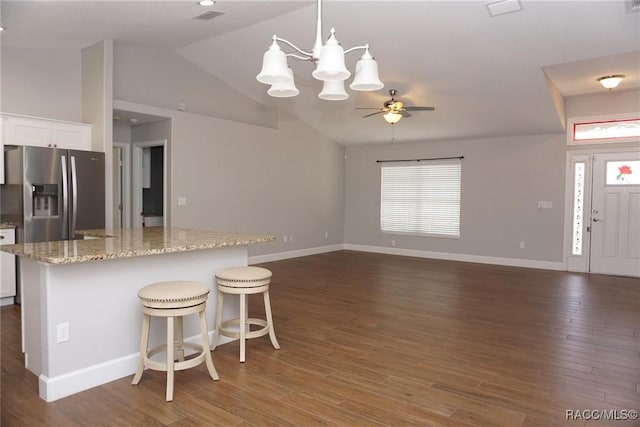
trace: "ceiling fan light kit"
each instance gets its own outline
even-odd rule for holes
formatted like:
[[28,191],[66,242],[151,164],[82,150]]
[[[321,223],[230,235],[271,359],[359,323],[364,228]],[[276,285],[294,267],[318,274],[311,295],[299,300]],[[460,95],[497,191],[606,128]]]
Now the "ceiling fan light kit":
[[389,92],[391,99],[383,103],[383,108],[363,107],[356,109],[371,110],[379,110],[377,111],[363,116],[364,118],[382,114],[382,115],[386,122],[393,125],[400,121],[401,118],[406,117],[411,117],[408,111],[434,111],[435,107],[419,106],[405,106],[404,102],[394,99],[397,92],[395,89],[390,89]]
[[[369,51],[369,45],[357,46],[345,51],[335,37],[335,31],[332,27],[327,43],[322,45],[322,35],[321,8],[322,0],[317,1],[317,19],[315,44],[311,52],[300,49],[292,43],[275,35],[273,37],[273,42],[263,57],[262,69],[256,78],[261,83],[273,86],[272,87],[267,93],[272,96],[286,97],[295,96],[299,93],[298,89],[285,91],[278,88],[274,89],[273,85],[280,85],[289,83],[295,88],[294,80],[287,63],[287,56],[316,64],[316,68],[312,73],[313,77],[324,82],[322,93],[318,95],[321,99],[330,100],[340,100],[347,99],[348,95],[344,90],[344,81],[351,77],[351,73],[345,66],[345,55],[357,50],[364,50],[364,53],[356,65],[356,71],[354,79],[349,87],[353,90],[360,91],[370,91],[382,89],[385,85],[379,80],[377,63]],[[294,49],[296,53],[285,53],[280,47],[279,43],[283,43]],[[341,86],[335,84],[330,82],[339,82]]]
[[386,112],[388,113],[383,114],[383,118],[384,118],[386,122],[392,125],[397,123],[402,117],[402,114],[398,112],[392,111]]
[[605,88],[609,90],[616,88],[625,77],[625,75],[619,74],[613,74],[615,75],[610,75],[601,77],[596,80]]

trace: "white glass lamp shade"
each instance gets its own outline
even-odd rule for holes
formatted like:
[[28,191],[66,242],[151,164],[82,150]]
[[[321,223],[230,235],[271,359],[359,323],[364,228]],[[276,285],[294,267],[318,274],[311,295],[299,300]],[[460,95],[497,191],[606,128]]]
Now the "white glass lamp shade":
[[312,73],[313,77],[319,80],[326,81],[341,81],[347,79],[351,76],[351,73],[346,69],[344,57],[344,50],[335,37],[335,30],[331,28],[331,34],[327,42],[322,48],[320,52],[320,57],[316,68]]
[[597,80],[600,82],[603,87],[610,90],[617,87],[620,83],[625,77],[624,75],[618,74],[616,75],[612,75],[598,78]]
[[269,96],[282,98],[298,96],[299,92],[295,84],[292,71],[290,68],[288,69],[290,80],[286,82],[273,84],[267,92]]
[[344,88],[344,80],[328,80],[323,83],[323,87],[322,92],[318,95],[319,99],[336,101],[348,99],[349,97]]
[[262,69],[256,78],[259,82],[271,85],[285,83],[291,79],[288,70],[289,70],[285,54],[278,45],[274,35],[274,40],[272,44],[264,55],[263,60]]
[[395,124],[402,118],[402,114],[393,111],[389,111],[383,115],[383,117],[387,123],[391,124]]
[[356,65],[355,78],[349,87],[353,90],[360,91],[370,91],[382,89],[385,85],[379,79],[377,62],[374,59],[369,52],[368,47],[365,52]]

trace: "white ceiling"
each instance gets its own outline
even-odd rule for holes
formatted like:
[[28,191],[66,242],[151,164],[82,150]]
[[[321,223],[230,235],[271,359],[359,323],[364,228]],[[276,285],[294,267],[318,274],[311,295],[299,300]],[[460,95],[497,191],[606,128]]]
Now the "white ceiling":
[[[338,142],[346,144],[399,142],[564,132],[552,100],[545,74],[565,97],[605,92],[595,79],[606,74],[621,73],[627,76],[616,92],[640,88],[640,12],[626,12],[624,0],[592,1],[521,1],[522,11],[495,17],[489,15],[485,1],[356,1],[324,0],[324,33],[335,26],[337,38],[345,48],[368,43],[378,63],[385,89],[375,92],[350,92],[350,100],[335,102],[317,99],[322,84],[311,77],[312,64],[289,59],[301,94],[295,98],[277,99],[266,95],[267,87],[254,80],[273,33],[305,49],[311,49],[315,33],[316,1],[257,1],[219,0],[213,8],[202,8],[193,1],[2,1],[0,20],[7,31],[2,33],[2,45],[16,47],[84,47],[104,39],[173,49],[239,91],[261,103],[289,112]],[[397,97],[409,105],[435,106],[434,112],[416,112],[392,127],[379,116],[363,119],[365,112],[354,107],[379,107],[387,99],[389,88],[398,89]],[[206,22],[192,18],[208,10],[225,11],[223,15]],[[347,66],[352,70],[359,54],[347,55]]]

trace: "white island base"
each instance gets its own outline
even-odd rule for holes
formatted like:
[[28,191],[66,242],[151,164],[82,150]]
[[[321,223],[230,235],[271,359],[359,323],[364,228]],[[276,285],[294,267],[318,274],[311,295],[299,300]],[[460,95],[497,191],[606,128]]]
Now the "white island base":
[[[39,376],[39,396],[49,402],[135,373],[138,364],[142,313],[137,291],[150,283],[171,280],[190,280],[203,282],[211,288],[206,310],[210,341],[213,335],[213,324],[217,299],[214,283],[214,272],[227,267],[247,265],[247,246],[241,245],[192,251],[65,264],[50,264],[23,257],[21,261],[23,347],[26,368]],[[185,339],[196,341],[200,337],[197,316],[191,316],[184,321]],[[165,342],[166,322],[152,322],[150,346]],[[225,301],[223,319],[238,318],[239,304],[229,304]],[[220,344],[231,340],[223,337]],[[65,326],[69,328],[65,338]]]

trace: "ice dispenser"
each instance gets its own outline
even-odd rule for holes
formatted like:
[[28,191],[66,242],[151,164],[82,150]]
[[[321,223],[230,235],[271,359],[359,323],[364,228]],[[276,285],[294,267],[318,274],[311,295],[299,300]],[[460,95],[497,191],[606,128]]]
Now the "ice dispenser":
[[32,184],[33,214],[34,217],[54,217],[58,216],[58,184]]

